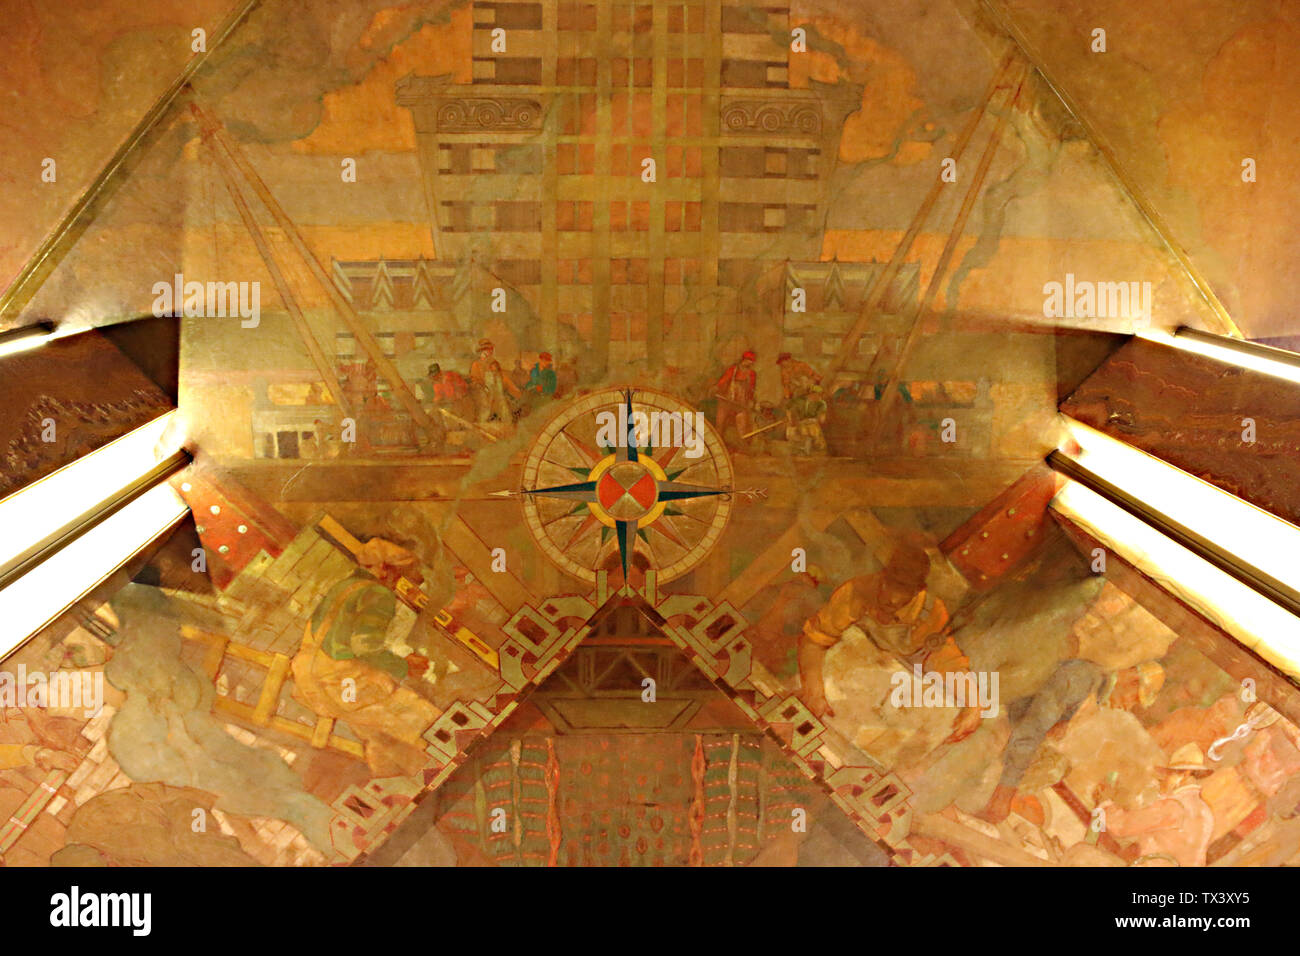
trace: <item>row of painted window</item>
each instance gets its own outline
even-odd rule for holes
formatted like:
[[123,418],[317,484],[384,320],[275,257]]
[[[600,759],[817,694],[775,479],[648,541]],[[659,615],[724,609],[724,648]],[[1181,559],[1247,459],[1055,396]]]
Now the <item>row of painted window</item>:
[[[670,87],[702,89],[714,86],[725,88],[784,88],[788,86],[789,70],[785,60],[723,59],[715,82],[706,84],[702,60],[691,58],[674,58],[669,60],[666,75],[659,81]],[[543,82],[543,61],[540,57],[473,56],[471,67],[472,82],[529,86],[540,86]],[[593,87],[597,85],[599,61],[591,58],[566,58],[556,59],[556,85],[564,87]],[[610,61],[610,81],[613,86],[651,87],[656,85],[650,58],[633,58],[630,62],[626,59]]]
[[[639,4],[611,3],[608,13],[609,29],[616,33],[647,33],[653,31],[657,9],[660,22],[668,33],[705,33],[705,10],[702,1],[697,3]],[[544,29],[543,8],[539,3],[476,3],[473,12],[474,28],[482,30],[502,29],[538,31]],[[764,34],[786,30],[788,22],[788,6],[755,7],[722,5],[719,27],[723,33]],[[562,2],[557,5],[556,30],[568,32],[589,32],[598,30],[597,3]]]
[[[719,175],[728,178],[769,178],[814,180],[818,178],[821,150],[813,148],[745,146],[725,146],[718,149]],[[543,149],[535,144],[499,146],[491,144],[443,143],[439,145],[438,168],[440,173],[454,175],[502,174],[515,175],[537,175],[543,171]],[[656,176],[668,178],[702,178],[704,147],[668,145],[657,165]],[[596,172],[596,143],[557,143],[555,166],[558,175],[589,175]],[[610,175],[641,177],[644,159],[655,154],[650,144],[615,144],[608,149]]]
[[[498,201],[490,205],[461,201],[442,201],[440,227],[446,232],[540,232],[542,228],[542,203],[526,201]],[[814,204],[772,204],[723,202],[718,205],[718,229],[722,232],[750,233],[803,228],[811,225],[817,208]],[[650,203],[646,201],[612,201],[608,204],[609,230],[619,232],[651,231]],[[595,230],[595,203],[587,201],[561,201],[555,203],[557,230],[564,232],[590,232]],[[699,232],[702,228],[702,202],[664,202],[663,231],[668,232]]]

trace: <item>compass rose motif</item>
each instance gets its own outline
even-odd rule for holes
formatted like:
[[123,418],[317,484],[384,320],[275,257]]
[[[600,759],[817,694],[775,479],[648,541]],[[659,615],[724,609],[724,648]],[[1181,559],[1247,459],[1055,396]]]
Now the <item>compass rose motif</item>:
[[[575,401],[558,414],[538,436],[523,468],[521,495],[526,522],[542,550],[565,571],[590,582],[616,556],[625,578],[638,555],[643,566],[655,569],[662,582],[680,576],[698,563],[716,542],[727,522],[734,494],[731,462],[717,433],[688,406],[668,394],[647,388],[606,389]],[[613,444],[599,423],[617,415],[621,433]],[[649,419],[670,423],[661,429],[643,427]]]

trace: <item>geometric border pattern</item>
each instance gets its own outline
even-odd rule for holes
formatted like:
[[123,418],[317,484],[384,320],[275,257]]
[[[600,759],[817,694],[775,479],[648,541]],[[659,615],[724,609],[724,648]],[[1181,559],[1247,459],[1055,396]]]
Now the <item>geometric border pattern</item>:
[[[910,789],[897,777],[812,714],[796,694],[788,693],[752,662],[744,618],[725,601],[717,604],[702,595],[659,595],[654,573],[648,573],[644,588],[625,585],[611,593],[606,572],[601,571],[591,594],[558,596],[518,608],[502,629],[507,638],[499,649],[502,684],[489,702],[456,702],[425,732],[431,763],[417,784],[406,778],[371,782],[369,793],[345,792],[335,803],[335,847],[344,861],[357,861],[386,838],[416,807],[464,765],[474,747],[483,742],[507,719],[530,692],[554,672],[592,630],[593,622],[605,608],[618,604],[634,604],[697,665],[710,681],[785,752],[789,759],[898,865],[958,865],[950,855],[923,854],[907,842],[911,822]],[[358,803],[385,808],[360,815]]]

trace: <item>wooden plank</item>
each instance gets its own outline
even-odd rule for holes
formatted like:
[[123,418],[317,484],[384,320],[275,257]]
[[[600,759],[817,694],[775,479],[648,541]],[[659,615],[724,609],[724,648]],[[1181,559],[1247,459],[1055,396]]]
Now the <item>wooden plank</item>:
[[228,636],[207,631],[188,625],[182,625],[180,629],[181,636],[186,639],[207,645],[202,664],[205,671],[214,681],[217,677],[230,640]]
[[536,605],[537,599],[512,571],[494,572],[491,567],[491,550],[473,530],[458,516],[451,522],[443,533],[442,542],[474,576],[510,613],[525,604]]
[[[330,734],[327,744],[328,748],[359,759],[364,759],[364,747],[360,742],[341,737],[335,734]],[[275,729],[311,740],[307,729],[295,721],[279,716],[272,717],[270,726]]]
[[[496,650],[463,625],[459,625],[444,608],[434,614],[434,620],[445,636],[460,643],[481,659],[494,670],[499,670],[499,657]],[[324,515],[317,524],[318,528],[331,538],[355,560],[363,544],[330,516]],[[402,576],[397,583],[395,592],[402,601],[418,612],[422,611],[429,605],[429,598],[418,585]]]
[[276,710],[282,688],[290,667],[290,658],[282,654],[275,654],[262,687],[260,696],[252,717],[253,722],[262,725],[266,725]]
[[[311,742],[316,728],[309,728],[295,721],[276,715],[270,719],[268,727],[290,735],[307,742]],[[227,698],[218,696],[214,701],[214,710],[236,718],[247,723],[253,723],[253,707]],[[359,759],[364,759],[364,748],[362,744],[336,735],[330,735],[328,742],[329,748]]]
[[226,655],[249,661],[265,668],[271,668],[279,655],[264,651],[231,641],[226,647]]
[[[365,755],[361,744],[330,733],[334,722],[328,718],[321,718],[314,728],[309,728],[274,713],[283,683],[287,679],[292,661],[287,655],[266,653],[234,642],[225,636],[185,625],[181,627],[182,638],[207,644],[209,649],[204,661],[204,667],[210,667],[214,650],[220,648],[230,655],[268,668],[268,676],[263,686],[256,708],[217,694],[214,703],[214,710],[230,715],[255,726],[272,728],[292,735],[319,747],[326,746],[359,759]],[[220,656],[216,660],[215,669],[209,673],[214,677],[220,666]],[[316,742],[323,735],[322,742]]]
[[204,656],[203,665],[205,671],[211,679],[216,680],[220,670],[221,663],[224,658],[228,640],[216,640],[209,643],[208,649]]
[[876,559],[883,565],[892,553],[894,545],[893,535],[889,531],[869,509],[854,509],[844,513],[843,517],[852,529],[866,545]]
[[318,527],[326,532],[341,545],[348,550],[355,560],[362,547],[362,542],[356,538],[329,515],[324,515],[318,523]]

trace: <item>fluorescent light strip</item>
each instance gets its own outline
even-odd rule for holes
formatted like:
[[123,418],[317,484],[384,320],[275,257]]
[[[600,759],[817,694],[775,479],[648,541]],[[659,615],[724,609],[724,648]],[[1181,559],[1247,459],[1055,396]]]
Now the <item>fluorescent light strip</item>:
[[1067,418],[1066,428],[1082,450],[1067,456],[1089,471],[1193,533],[1213,543],[1217,549],[1235,557],[1296,592],[1300,592],[1300,569],[1293,557],[1300,552],[1300,529],[1293,525],[1221,489],[1088,426]]
[[66,326],[57,328],[53,322],[45,320],[31,326],[0,332],[0,357],[36,348],[54,339],[74,334],[81,330]]
[[0,527],[5,530],[0,542],[0,569],[39,543],[97,507],[110,495],[138,480],[178,449],[163,447],[161,442],[176,413],[172,411],[101,447],[0,501]]
[[1154,528],[1076,481],[1067,480],[1050,506],[1083,528],[1099,541],[1288,676],[1300,681],[1300,619],[1253,589],[1213,565]]
[[138,497],[36,566],[0,592],[0,657],[6,656],[28,638],[49,624],[184,516],[189,508],[170,485],[164,481]]
[[1283,379],[1300,385],[1300,355],[1256,343],[1228,338],[1181,327],[1173,333],[1159,330],[1143,330],[1136,333],[1138,337],[1174,348],[1208,357],[1226,363]]

